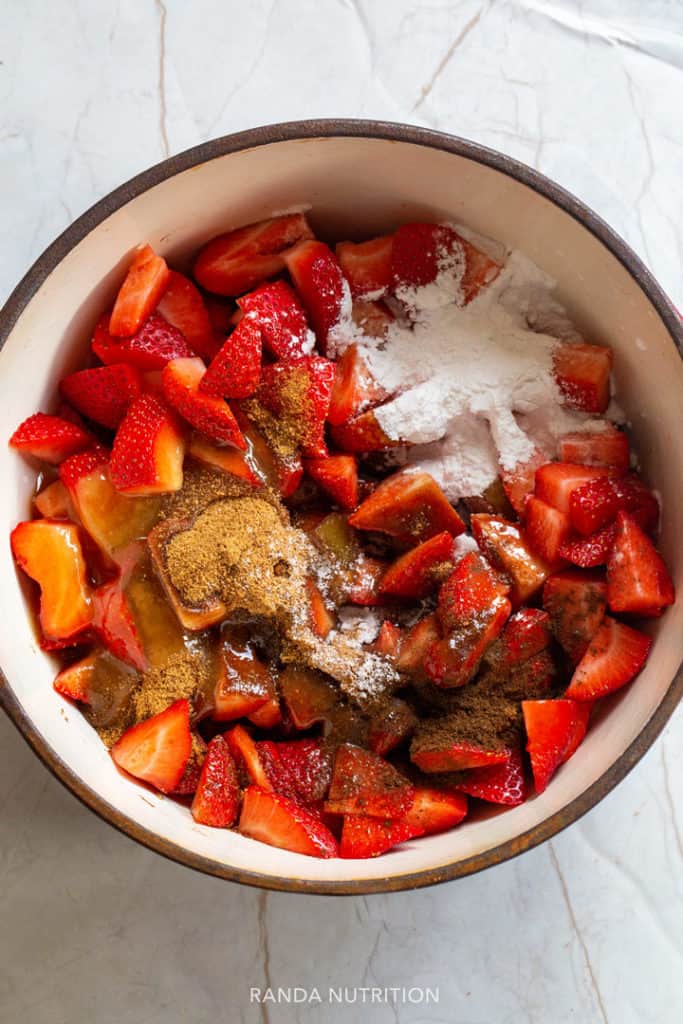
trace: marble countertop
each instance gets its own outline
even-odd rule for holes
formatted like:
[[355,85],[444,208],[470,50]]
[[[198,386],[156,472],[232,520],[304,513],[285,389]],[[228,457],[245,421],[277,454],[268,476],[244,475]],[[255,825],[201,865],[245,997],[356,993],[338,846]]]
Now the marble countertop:
[[[477,1024],[677,1024],[683,1015],[683,712],[679,710],[658,742],[626,780],[583,820],[537,850],[475,877],[416,893],[344,899],[267,894],[201,876],[152,854],[102,823],[57,784],[6,721],[0,721],[0,1002],[2,1020],[41,1024],[214,1024],[219,1021],[352,1021]],[[559,181],[600,212],[637,250],[683,309],[683,179],[682,175],[683,3],[679,0],[351,0],[193,0],[6,0],[0,44],[0,301],[58,232],[103,194],[146,166],[207,138],[274,121],[337,115],[402,120],[454,132],[509,153]],[[251,989],[289,987],[291,1000],[333,988],[357,989],[355,1005],[252,1001]],[[422,987],[422,1003],[402,992],[360,1007],[361,988]]]

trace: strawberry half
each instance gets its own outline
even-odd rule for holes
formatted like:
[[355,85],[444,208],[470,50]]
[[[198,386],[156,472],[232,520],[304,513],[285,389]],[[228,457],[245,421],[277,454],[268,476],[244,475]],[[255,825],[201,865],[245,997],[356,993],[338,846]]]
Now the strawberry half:
[[380,426],[373,411],[368,410],[342,424],[331,427],[331,436],[335,446],[343,451],[353,453],[363,453],[388,450],[402,445],[401,439],[390,438]]
[[367,408],[378,404],[388,396],[383,388],[375,381],[359,351],[358,345],[354,343],[348,347],[337,361],[328,417],[330,424],[335,425],[345,424]]
[[626,472],[630,464],[630,450],[627,433],[611,426],[596,432],[572,432],[558,439],[558,454],[561,462],[593,466],[594,465],[612,467],[622,472]]
[[190,706],[188,700],[180,699],[160,713],[128,729],[110,750],[111,756],[117,765],[130,774],[152,785],[162,793],[171,793],[176,789],[181,780],[192,749],[192,741],[190,727]]
[[494,647],[489,650],[486,658],[487,662],[498,673],[507,673],[512,669],[545,650],[551,644],[552,636],[550,626],[550,617],[547,612],[534,608],[522,608],[511,616]]
[[358,529],[380,531],[396,538],[399,542],[413,545],[446,531],[455,537],[465,529],[463,522],[434,479],[427,473],[408,470],[394,474],[382,481],[370,495],[349,518],[350,524]]
[[139,371],[131,366],[122,363],[77,371],[62,379],[59,386],[60,392],[78,411],[88,418],[110,429],[116,429],[123,418],[132,400],[140,394],[142,389],[142,381]]
[[535,496],[564,513],[569,514],[570,508],[570,499],[574,490],[586,483],[609,475],[610,471],[607,467],[586,466],[563,463],[547,463],[536,471]]
[[508,751],[508,757],[504,763],[469,769],[464,779],[458,783],[458,790],[468,795],[488,802],[510,806],[516,806],[524,802],[526,795],[526,788],[521,750],[513,748]]
[[606,615],[601,625],[591,640],[587,650],[575,670],[565,696],[576,701],[592,701],[624,686],[641,670],[648,656],[652,643],[650,637]]
[[313,346],[313,337],[309,330],[305,310],[299,298],[290,285],[281,279],[264,285],[238,299],[238,305],[244,313],[244,319],[255,324],[259,331],[264,344],[272,354],[279,358],[291,360],[308,354]]
[[225,828],[232,826],[235,822],[239,813],[240,793],[236,767],[228,745],[224,738],[218,734],[209,743],[191,808],[192,817],[198,823],[214,827]]
[[381,580],[379,590],[382,595],[389,595],[418,600],[422,599],[437,588],[439,581],[439,576],[442,571],[450,572],[452,567],[453,551],[453,535],[445,531],[438,534],[402,555],[387,569]]
[[165,290],[157,306],[157,312],[183,335],[189,345],[197,355],[209,360],[216,354],[216,342],[213,327],[205,304],[201,294],[192,281],[180,272],[170,270]]
[[615,539],[607,565],[607,602],[611,611],[646,616],[658,616],[664,608],[675,602],[675,590],[664,560],[635,520],[625,513],[618,513]]
[[495,567],[505,574],[511,582],[510,599],[514,606],[526,602],[542,586],[550,571],[548,564],[533,552],[522,530],[502,517],[480,513],[471,516],[471,531],[483,553]]
[[178,358],[188,358],[195,355],[182,333],[156,313],[152,313],[141,324],[133,334],[124,338],[115,337],[109,332],[106,315],[96,325],[92,341],[92,351],[105,365],[128,364],[143,372],[161,370],[168,361]]
[[169,271],[164,259],[156,254],[150,245],[146,244],[138,247],[117,296],[109,323],[109,331],[116,337],[128,337],[136,333],[143,322],[155,308],[168,283]]
[[525,531],[531,547],[543,560],[551,564],[556,563],[560,557],[560,549],[569,538],[571,533],[571,524],[569,516],[531,494],[527,500],[525,514]]
[[437,614],[444,632],[449,633],[464,626],[469,626],[473,619],[485,615],[509,593],[509,586],[480,554],[474,551],[469,551],[459,560],[447,580],[442,584],[439,593]]
[[165,400],[187,422],[201,433],[218,443],[229,444],[241,449],[246,449],[246,444],[232,411],[224,399],[203,392],[202,385],[206,372],[203,361],[197,357],[189,359],[178,359],[167,363],[162,373],[162,389]]
[[366,859],[378,856],[406,841],[424,834],[422,826],[403,820],[385,820],[362,815],[346,815],[344,819],[339,850],[339,856],[345,859]]
[[142,395],[132,403],[116,434],[111,454],[110,469],[112,483],[117,490],[130,495],[145,495],[179,491],[183,481],[184,435],[174,415],[153,395]]
[[338,454],[321,458],[305,459],[303,465],[306,472],[342,509],[351,510],[357,508],[359,491],[358,482],[358,464],[355,456]]
[[468,806],[467,798],[459,792],[423,786],[419,786],[415,788],[412,805],[401,820],[405,823],[420,829],[423,834],[428,835],[440,833],[449,830],[457,825],[466,817]]
[[89,446],[93,439],[89,433],[77,425],[60,417],[48,415],[38,412],[29,417],[19,426],[10,439],[9,444],[14,449],[53,464],[58,464],[72,454]]
[[307,239],[285,253],[285,262],[296,289],[303,302],[321,350],[325,353],[329,332],[338,323],[341,317],[345,283],[339,264],[330,248],[322,242]]
[[421,748],[415,745],[415,739],[411,748],[411,760],[425,773],[457,771],[466,769],[507,763],[510,754],[508,748],[490,749],[479,743],[460,741],[451,742],[447,740],[438,745],[434,743],[428,748]]
[[566,541],[561,547],[559,553],[561,558],[581,568],[593,568],[607,563],[616,535],[616,524],[612,523],[588,537]]
[[582,704],[574,700],[562,699],[557,700],[523,701],[522,706],[527,737],[527,750],[530,756],[536,793],[542,793],[555,772],[575,751],[585,736],[591,709],[591,704]]
[[105,584],[96,589],[93,595],[93,627],[99,640],[114,656],[142,673],[146,672],[150,666],[131,607],[124,589],[126,580],[122,577]]
[[294,801],[272,791],[266,791],[256,786],[249,786],[244,793],[239,825],[239,831],[246,836],[285,850],[310,856],[325,858],[337,856],[339,852],[337,842],[328,828],[312,813]]
[[260,328],[256,322],[244,317],[225,341],[217,354],[210,364],[201,383],[201,391],[211,396],[236,399],[249,397],[255,393],[261,378],[262,337]]
[[557,574],[546,581],[543,592],[543,605],[549,615],[553,634],[575,665],[580,661],[603,620],[605,612],[607,586],[601,574],[568,570]]
[[606,477],[601,477],[587,482],[572,490],[569,500],[569,516],[573,529],[585,536],[590,536],[609,523],[613,521],[619,508],[619,501],[611,480]]
[[332,813],[347,814],[359,814],[392,819],[400,818],[412,806],[413,788],[408,780],[390,764],[372,752],[351,744],[342,744],[337,751],[328,797],[324,810]]
[[499,265],[448,226],[430,223],[411,223],[402,226],[395,232],[392,250],[392,279],[395,288],[408,287],[414,288],[432,283],[454,255],[460,255],[462,260],[462,274],[461,285],[464,305],[470,302],[485,286],[493,281],[500,271]]
[[344,242],[338,243],[335,250],[342,271],[349,284],[351,294],[354,298],[361,297],[370,293],[385,293],[392,285],[392,257],[393,235],[384,235],[362,243]]
[[571,408],[587,412],[600,414],[606,412],[610,399],[610,376],[613,359],[612,350],[603,346],[579,343],[557,345],[554,355],[554,372],[557,384],[564,398],[564,404]]
[[281,361],[264,367],[260,385],[256,397],[258,402],[282,422],[286,423],[297,436],[302,455],[314,458],[327,457],[324,431],[335,373],[334,363],[320,356],[308,356],[301,359],[288,362]]

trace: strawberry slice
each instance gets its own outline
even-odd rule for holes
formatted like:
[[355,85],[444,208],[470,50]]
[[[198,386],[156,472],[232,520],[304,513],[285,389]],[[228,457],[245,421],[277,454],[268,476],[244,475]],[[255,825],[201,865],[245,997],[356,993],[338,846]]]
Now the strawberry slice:
[[470,625],[472,620],[486,614],[506,597],[509,591],[509,586],[491,567],[489,563],[475,551],[469,551],[461,558],[446,581],[442,585],[439,592],[437,615],[445,634]]
[[474,675],[484,655],[500,634],[511,612],[511,605],[507,598],[498,597],[489,609],[473,618],[466,624],[452,631],[443,639],[436,641],[426,652],[423,664],[428,678],[437,685],[450,688],[465,685]]
[[592,701],[622,687],[641,671],[653,643],[650,637],[606,615],[601,625],[590,642],[587,650],[575,670],[565,696],[578,701]]
[[132,403],[116,434],[111,455],[110,468],[111,480],[115,488],[121,492],[132,495],[145,495],[179,491],[183,481],[184,435],[174,415],[153,395],[142,395]]
[[150,784],[163,793],[172,793],[180,782],[191,753],[192,741],[190,726],[190,706],[187,700],[181,698],[163,711],[128,729],[111,749],[110,753],[116,764],[131,775]]
[[613,359],[612,349],[602,346],[581,343],[557,345],[553,358],[555,379],[563,396],[565,406],[587,412],[600,414],[606,412],[610,399],[610,376]]
[[627,513],[647,532],[654,532],[658,525],[660,510],[657,498],[637,475],[629,474],[611,481],[618,500],[619,510]]
[[566,541],[559,550],[560,557],[573,564],[582,568],[593,568],[607,563],[616,535],[616,524],[610,524],[589,537]]
[[229,444],[244,450],[246,443],[238,426],[232,411],[224,399],[204,392],[201,386],[206,374],[204,364],[199,357],[188,359],[177,359],[167,363],[162,373],[162,392],[167,403],[187,422],[201,433],[218,443]]
[[244,313],[244,320],[254,323],[258,329],[264,344],[272,354],[279,358],[290,360],[308,355],[313,346],[313,337],[309,330],[305,311],[298,296],[289,284],[281,279],[264,285],[238,299],[238,305]]
[[192,732],[192,750],[183,774],[177,788],[173,791],[174,795],[193,796],[196,792],[207,750],[207,745],[197,732]]
[[232,721],[248,715],[257,710],[276,694],[275,680],[269,667],[255,655],[249,644],[226,643],[222,645],[218,679],[215,685],[213,718],[218,721]]
[[406,823],[421,829],[423,834],[428,835],[440,833],[449,830],[459,824],[466,817],[468,806],[467,798],[459,792],[423,786],[415,787],[412,805],[401,820]]
[[525,518],[525,531],[531,547],[543,560],[551,564],[557,563],[560,558],[560,550],[570,537],[571,531],[570,516],[532,495],[527,498]]
[[10,439],[9,444],[14,449],[53,464],[59,464],[70,455],[87,447],[92,443],[92,436],[81,427],[60,417],[48,415],[40,412],[30,416],[19,426]]
[[345,452],[354,453],[365,453],[375,451],[385,451],[402,445],[401,439],[390,438],[380,426],[373,411],[368,410],[342,424],[331,427],[331,436],[335,446]]
[[354,298],[372,293],[385,293],[392,285],[392,257],[393,235],[384,235],[362,243],[342,242],[337,244],[335,252],[343,273],[349,284],[351,294]]
[[509,758],[509,749],[502,747],[498,749],[489,749],[479,743],[463,741],[438,740],[432,736],[428,746],[419,745],[414,738],[411,748],[411,760],[424,772],[428,773],[458,771],[465,769],[482,767],[490,765],[505,764]]
[[502,517],[481,513],[471,516],[471,531],[483,553],[495,567],[505,574],[511,580],[510,600],[514,606],[524,603],[542,586],[550,571],[549,566],[532,551],[522,530]]
[[536,470],[547,463],[547,458],[540,449],[536,449],[529,459],[519,463],[512,469],[500,468],[501,477],[506,496],[520,520],[524,521],[526,513],[527,498],[534,492]]
[[201,249],[194,264],[194,276],[202,288],[221,295],[234,296],[240,295],[284,270],[284,251],[303,239],[309,239],[313,236],[304,214],[298,213],[265,220],[239,228],[216,237]]
[[511,616],[497,642],[488,652],[486,658],[487,662],[498,673],[503,674],[520,665],[549,647],[552,639],[550,615],[545,611],[533,608],[523,608]]
[[384,820],[362,815],[345,815],[338,855],[345,859],[366,859],[378,856],[406,841],[424,834],[422,826],[406,821]]
[[210,740],[191,808],[192,817],[197,823],[220,828],[231,827],[235,822],[239,813],[240,793],[236,767],[227,742],[219,735]]
[[134,255],[125,279],[117,295],[109,323],[109,331],[116,337],[128,337],[136,333],[144,321],[156,307],[168,283],[169,271],[164,259],[156,254],[150,245],[145,244],[138,247]]
[[335,363],[320,356],[308,356],[295,361],[274,363],[263,368],[261,383],[256,396],[258,403],[271,413],[278,422],[280,431],[284,430],[294,443],[298,444],[303,455],[314,458],[322,458],[327,456],[324,430],[335,373]]
[[263,485],[263,481],[256,473],[245,452],[239,450],[233,447],[222,447],[211,444],[198,435],[190,438],[188,453],[191,457],[209,467],[219,469],[236,477],[258,488]]
[[611,467],[621,472],[626,472],[630,464],[630,448],[627,434],[614,426],[595,432],[572,432],[558,439],[558,451],[561,462],[593,466],[594,465]]
[[415,545],[445,531],[455,537],[465,530],[464,524],[434,479],[428,473],[405,470],[392,475],[381,482],[372,493],[349,518],[350,524],[358,529],[379,531],[397,538],[398,542]]
[[333,253],[326,244],[312,239],[301,242],[285,254],[284,259],[296,289],[303,302],[321,350],[325,353],[329,332],[338,323],[341,317],[345,283],[339,264]]
[[123,338],[115,337],[110,333],[105,315],[96,325],[92,341],[92,351],[105,365],[128,364],[144,372],[159,370],[171,359],[192,357],[196,355],[180,331],[156,313],[152,313],[142,323],[133,335]]
[[139,371],[133,367],[122,363],[77,371],[62,379],[59,386],[60,393],[80,412],[88,418],[110,429],[116,429],[123,418],[131,401],[142,392],[142,381]]
[[488,802],[510,806],[517,806],[526,800],[526,787],[521,750],[512,747],[508,752],[508,758],[504,763],[469,769],[464,779],[458,783],[458,790],[468,795]]
[[643,616],[659,616],[664,608],[675,602],[675,590],[665,563],[651,541],[632,517],[622,512],[617,516],[615,540],[607,564],[607,602],[611,611],[637,614]]
[[354,510],[358,504],[358,466],[356,457],[352,455],[343,455],[339,454],[321,458],[305,459],[303,464],[306,472],[332,499],[337,505],[346,510]]
[[194,353],[208,360],[212,358],[216,350],[214,331],[207,309],[201,294],[192,281],[181,273],[171,270],[165,290],[157,306],[157,312],[170,324],[181,332]]
[[237,399],[249,397],[255,393],[261,378],[262,338],[260,328],[256,322],[245,317],[240,322],[229,337],[225,341],[217,354],[210,364],[201,383],[201,391],[211,396]]
[[245,835],[270,845],[296,853],[323,858],[338,856],[338,844],[331,832],[315,815],[294,801],[274,792],[270,792],[256,786],[249,786],[244,793],[241,816],[239,822],[239,831]]
[[545,582],[543,593],[543,605],[549,615],[553,634],[575,665],[580,661],[603,620],[605,613],[607,586],[603,577],[596,573],[567,570],[553,576]]
[[361,355],[357,343],[352,343],[344,352],[337,362],[334,386],[332,392],[328,417],[330,424],[337,425],[345,424],[367,408],[378,404],[387,397],[386,392],[374,379]]
[[310,620],[311,628],[315,635],[323,639],[325,639],[334,628],[336,624],[336,620],[328,608],[324,598],[318,587],[311,579],[306,581],[306,587],[310,603]]
[[444,267],[448,267],[453,257],[459,255],[462,261],[462,277],[461,281],[463,304],[467,304],[488,284],[499,274],[500,266],[448,226],[430,223],[411,223],[402,226],[395,232],[392,250],[392,280],[395,288],[424,286],[433,282]]
[[437,615],[433,613],[426,616],[413,625],[402,639],[400,651],[397,660],[397,668],[408,675],[420,676],[422,672],[424,659],[427,652],[442,636]]
[[93,593],[93,627],[100,641],[115,657],[143,673],[149,669],[150,664],[144,649],[136,621],[124,589],[126,581],[124,577],[102,585]]
[[416,714],[406,702],[399,698],[393,697],[387,702],[387,706],[372,716],[369,723],[368,738],[368,746],[372,752],[382,757],[406,740],[414,732],[418,722]]
[[34,497],[33,502],[36,509],[43,518],[52,519],[75,519],[68,491],[61,480],[55,480],[42,490]]
[[411,783],[390,764],[377,755],[360,747],[346,743],[337,748],[332,778],[325,810],[332,813],[347,814],[361,814],[374,817],[394,819],[399,818],[411,807],[414,793]]
[[619,506],[619,500],[611,480],[605,476],[589,481],[572,490],[569,500],[569,516],[573,529],[586,536],[590,536],[615,519]]
[[41,591],[39,617],[42,631],[48,641],[78,641],[79,634],[91,623],[93,615],[92,597],[86,574],[86,567],[77,526],[72,523],[46,520],[34,520],[18,524],[11,533],[10,538],[12,552],[18,566],[39,585]]
[[425,597],[436,588],[443,573],[451,571],[453,555],[453,536],[445,530],[407,552],[390,565],[382,577],[379,590],[382,595],[391,595],[418,600]]
[[309,804],[315,804],[324,799],[328,791],[332,776],[333,758],[332,753],[319,739],[308,738],[299,740],[278,742],[274,744],[281,764],[288,773],[299,799]]
[[[375,653],[381,654],[395,661],[399,656],[403,635],[402,630],[396,625],[388,620],[384,620],[381,626],[372,648]],[[375,752],[381,753],[381,751],[376,750]]]
[[527,750],[530,756],[535,789],[539,794],[544,791],[555,772],[575,751],[585,736],[592,705],[566,699],[556,700],[522,701],[522,707],[527,737]]
[[264,790],[269,790],[273,788],[268,776],[264,762],[254,741],[251,736],[243,726],[237,725],[224,735],[228,743],[232,754],[238,766],[244,767],[252,783]]
[[95,672],[100,653],[95,651],[85,657],[62,669],[54,679],[53,686],[56,692],[73,700],[86,704],[90,704],[90,685]]
[[570,508],[570,499],[573,491],[587,482],[610,475],[610,470],[605,467],[579,465],[563,463],[548,463],[537,470],[536,477],[535,496],[568,515]]

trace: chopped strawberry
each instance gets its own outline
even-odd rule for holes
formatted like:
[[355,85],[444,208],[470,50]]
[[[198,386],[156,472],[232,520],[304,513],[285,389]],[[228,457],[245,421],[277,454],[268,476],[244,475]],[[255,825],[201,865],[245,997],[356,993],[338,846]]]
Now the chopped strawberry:
[[465,685],[473,677],[484,655],[500,634],[511,612],[511,604],[507,598],[497,597],[489,609],[476,615],[470,622],[452,631],[443,639],[437,641],[428,649],[424,658],[424,669],[429,679],[437,685],[449,688]]
[[9,445],[16,450],[57,465],[70,455],[87,447],[92,443],[92,437],[88,432],[77,425],[64,419],[38,412],[29,417],[19,426],[10,439]]
[[397,669],[409,675],[420,675],[426,653],[442,636],[436,612],[426,616],[411,627],[402,640],[400,652],[397,661]]
[[273,788],[269,778],[263,760],[260,755],[256,745],[250,734],[240,725],[236,725],[231,730],[224,734],[230,750],[238,765],[244,767],[252,783],[262,790],[269,790]]
[[543,560],[554,565],[560,557],[559,553],[562,546],[569,538],[571,533],[571,523],[568,515],[531,494],[527,499],[525,519],[525,531],[531,547]]
[[536,470],[547,463],[547,458],[540,449],[535,449],[530,458],[517,464],[512,470],[501,467],[501,477],[506,496],[520,520],[524,521],[526,513],[526,505],[528,496],[534,492]]
[[603,577],[595,572],[582,572],[575,570],[567,570],[550,577],[545,583],[543,593],[543,606],[549,614],[553,633],[574,664],[580,661],[601,624],[605,614],[607,586]]
[[333,253],[328,246],[321,242],[307,239],[285,253],[285,262],[296,289],[303,302],[321,350],[325,353],[330,330],[339,323],[341,317],[345,283],[339,264]]
[[360,747],[346,743],[338,748],[335,759],[333,773],[325,809],[330,812],[344,814],[362,814],[374,817],[397,819],[401,817],[411,806],[414,792],[410,782],[391,765],[375,754]]
[[141,393],[142,383],[139,371],[133,367],[122,363],[77,371],[62,379],[59,386],[61,394],[77,409],[88,418],[110,429],[116,429],[123,418],[131,401]]
[[406,841],[424,834],[422,826],[405,821],[388,820],[355,814],[345,816],[342,831],[339,854],[343,859],[365,859],[377,856]]
[[414,740],[411,749],[411,760],[424,772],[428,773],[458,771],[465,769],[482,767],[490,765],[505,764],[509,758],[509,749],[502,747],[498,749],[490,749],[478,743],[445,740],[439,745],[422,748],[416,745]]
[[232,826],[235,822],[239,812],[240,792],[236,767],[227,742],[219,734],[210,741],[191,808],[192,817],[197,823],[215,827],[224,828]]
[[606,615],[601,625],[591,640],[587,650],[575,670],[565,696],[578,701],[592,701],[624,686],[641,670],[648,656],[652,642],[650,637]]
[[170,270],[167,285],[157,307],[157,312],[170,324],[182,333],[195,354],[209,360],[215,355],[215,339],[213,327],[205,304],[201,294],[192,281],[180,272]]
[[610,427],[596,432],[573,432],[559,438],[558,445],[559,458],[561,462],[593,466],[596,465],[612,467],[622,472],[627,472],[630,462],[630,448],[627,434],[615,427]]
[[356,456],[339,454],[325,457],[304,460],[304,469],[309,475],[343,510],[354,510],[358,504],[358,468]]
[[307,729],[316,724],[330,719],[339,703],[339,693],[335,686],[323,676],[310,669],[288,666],[280,674],[280,688],[287,711],[296,729]]
[[167,363],[162,373],[162,387],[163,395],[167,403],[194,428],[215,442],[232,445],[240,449],[246,449],[246,444],[231,409],[224,399],[205,392],[201,387],[206,374],[204,364],[200,358],[195,358],[173,360]]
[[468,806],[467,798],[460,793],[453,790],[446,790],[423,786],[419,786],[415,788],[412,805],[401,820],[408,824],[422,829],[422,834],[429,835],[447,831],[459,824],[466,817]]
[[338,845],[330,830],[312,813],[297,803],[277,793],[265,791],[257,786],[249,786],[244,793],[241,816],[239,822],[239,830],[245,835],[279,848],[306,855],[326,858],[338,855]]
[[179,784],[173,792],[174,795],[193,796],[196,792],[199,782],[203,765],[208,747],[198,733],[192,732],[192,750]]
[[380,426],[373,411],[369,410],[354,417],[347,422],[331,427],[331,436],[335,446],[343,451],[353,453],[362,453],[388,450],[401,445],[401,440],[390,438]]
[[117,490],[130,495],[145,495],[178,491],[183,484],[183,461],[185,446],[183,433],[174,415],[157,399],[151,395],[142,395],[132,403],[117,432],[112,449],[110,465],[111,480]]
[[324,432],[336,367],[331,361],[319,356],[308,356],[301,359],[289,362],[281,361],[264,367],[260,386],[256,396],[259,403],[289,428],[290,432],[296,435],[303,455],[314,458],[321,458],[327,456]]
[[502,572],[511,580],[510,600],[514,606],[526,602],[543,584],[549,573],[549,567],[543,560],[533,553],[522,530],[502,517],[489,515],[481,513],[471,516],[471,530],[484,555]]
[[173,792],[179,784],[191,753],[192,743],[190,728],[190,706],[188,700],[180,699],[163,711],[128,729],[111,749],[111,755],[117,765],[130,774],[149,783],[163,793]]
[[590,704],[582,704],[574,700],[563,699],[555,700],[523,701],[522,706],[527,737],[527,750],[530,756],[536,793],[542,793],[558,767],[566,761],[575,751],[585,735],[591,708]]
[[147,317],[133,335],[123,338],[114,337],[109,331],[106,318],[102,318],[95,327],[92,343],[93,353],[106,365],[128,364],[143,372],[161,370],[168,361],[178,358],[188,358],[195,355],[182,333],[155,312]]
[[43,518],[52,519],[74,519],[74,515],[69,493],[61,480],[55,480],[37,494],[33,500],[34,506]]
[[666,606],[673,604],[675,600],[674,587],[665,563],[651,541],[632,517],[621,511],[617,517],[615,540],[607,564],[607,602],[611,611],[637,614],[643,616],[658,616]]
[[93,627],[100,641],[115,657],[143,673],[149,669],[150,664],[143,646],[139,631],[124,589],[124,579],[120,578],[105,584],[96,589],[93,595]]
[[582,568],[591,568],[606,564],[616,536],[616,524],[612,523],[591,536],[568,541],[563,544],[559,551],[560,557],[573,564]]
[[344,424],[370,406],[376,405],[387,397],[383,388],[375,382],[367,366],[358,349],[358,345],[354,343],[347,348],[336,363],[335,381],[332,391],[328,417],[330,424],[335,425]]
[[316,636],[325,639],[335,626],[335,619],[326,604],[322,594],[317,586],[310,578],[306,583],[307,591],[310,603],[310,615],[311,627]]
[[486,661],[499,673],[506,673],[543,651],[550,645],[552,637],[550,626],[550,617],[546,611],[533,608],[522,608],[511,616],[494,647],[488,651]]
[[346,599],[352,603],[361,606],[375,606],[383,603],[383,596],[380,591],[380,585],[387,568],[387,563],[382,560],[360,553],[353,564],[351,571],[351,577],[346,587]]
[[249,645],[231,644],[226,642],[222,647],[218,678],[215,686],[213,718],[219,721],[231,721],[249,715],[267,702],[276,693],[275,680],[269,667],[256,656]]
[[149,244],[145,244],[138,247],[117,296],[109,323],[109,331],[116,337],[128,337],[136,333],[143,322],[155,308],[168,283],[169,271],[164,259],[156,254]]
[[374,652],[395,660],[399,657],[403,635],[402,630],[396,625],[388,620],[384,620],[381,626],[372,648]]
[[570,499],[573,491],[584,484],[602,477],[609,476],[611,471],[607,467],[586,466],[563,463],[548,463],[537,470],[535,492],[537,497],[559,510],[567,514],[570,510]]
[[408,470],[396,473],[382,481],[373,492],[348,519],[356,529],[380,531],[396,538],[399,542],[414,545],[445,531],[457,537],[465,528],[463,522],[434,479],[427,473]]
[[394,287],[420,287],[433,282],[441,271],[459,254],[462,261],[462,276],[461,283],[464,305],[469,302],[499,274],[500,266],[448,226],[430,223],[411,223],[402,226],[395,232],[392,253],[392,276]]
[[468,770],[464,779],[458,783],[458,790],[470,796],[489,802],[511,806],[516,806],[524,802],[526,795],[526,789],[521,751],[516,748],[510,748],[506,762]]
[[[205,304],[214,333],[214,350],[212,357],[220,347],[220,339],[226,335],[233,325],[233,317],[241,311],[235,311],[234,307],[231,302],[209,295],[204,298]],[[216,341],[218,338],[218,343],[216,349]]]
[[601,477],[582,484],[571,492],[569,500],[569,516],[573,529],[586,536],[590,536],[615,519],[619,506],[619,501],[611,480],[606,477]]
[[95,443],[85,450],[71,456],[62,463],[59,472],[61,481],[71,491],[76,483],[83,477],[88,475],[93,471],[107,465],[109,458],[109,451],[102,445]]
[[295,788],[298,798],[308,804],[315,804],[324,799],[327,794],[332,777],[333,757],[331,752],[319,739],[307,738],[298,740],[278,742],[274,744],[280,761],[286,770]]
[[379,292],[383,294],[390,288],[392,281],[392,257],[393,235],[384,235],[362,243],[344,242],[338,243],[335,252],[343,273],[349,284],[352,297],[356,297]]
[[194,276],[202,288],[221,295],[235,296],[243,294],[263,281],[280,273],[284,268],[284,251],[304,239],[313,238],[304,214],[298,213],[262,221],[239,228],[216,237],[201,249],[194,265]]
[[67,666],[60,671],[55,678],[53,684],[55,690],[62,695],[85,704],[90,704],[90,686],[96,667],[97,661],[100,656],[99,652],[95,651],[78,661]]
[[442,570],[450,572],[452,568],[453,546],[453,535],[446,531],[438,534],[402,555],[387,569],[380,583],[380,594],[391,595],[418,600],[423,598],[437,588]]
[[226,447],[216,446],[209,443],[199,436],[192,436],[188,448],[188,455],[207,466],[219,469],[249,483],[255,487],[261,487],[263,482],[252,467],[246,453],[230,446]]
[[34,520],[17,524],[10,536],[12,553],[18,566],[39,585],[41,592],[39,618],[42,631],[48,641],[77,641],[78,636],[91,623],[93,615],[92,598],[86,575],[86,567],[77,526],[72,523],[46,520]]
[[656,497],[636,474],[629,474],[611,481],[617,497],[620,511],[628,513],[641,527],[645,532],[654,532],[658,524],[660,511],[658,502]]
[[297,295],[289,284],[281,279],[264,285],[238,299],[238,305],[244,313],[244,320],[253,322],[259,330],[264,344],[272,354],[279,358],[291,360],[308,354],[312,348],[313,336],[309,331],[305,310]]
[[368,747],[376,754],[383,757],[410,736],[414,731],[418,721],[414,711],[405,701],[394,696],[388,702],[386,707],[371,717],[368,734]]
[[613,359],[612,350],[607,347],[581,343],[579,344],[561,344],[556,347],[554,355],[554,371],[556,380],[567,406],[583,411],[600,414],[606,412],[610,399],[610,376]]
[[246,398],[254,394],[261,379],[261,358],[262,338],[260,329],[257,323],[244,317],[223,344],[218,353],[210,364],[202,381],[200,390],[208,395],[220,398]]
[[437,613],[443,630],[447,633],[464,626],[469,626],[472,620],[486,614],[508,594],[509,586],[491,567],[487,561],[475,551],[469,551],[457,563],[452,572],[440,588]]

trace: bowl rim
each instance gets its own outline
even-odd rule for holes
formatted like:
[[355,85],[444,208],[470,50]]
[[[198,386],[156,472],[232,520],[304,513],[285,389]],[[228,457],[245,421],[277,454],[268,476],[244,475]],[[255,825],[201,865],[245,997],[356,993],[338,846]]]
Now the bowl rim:
[[[505,154],[466,139],[443,132],[397,122],[367,119],[325,118],[264,125],[210,140],[163,160],[114,189],[75,220],[39,256],[9,296],[0,313],[0,350],[32,297],[64,257],[99,224],[131,200],[160,183],[195,166],[229,154],[281,142],[336,138],[363,138],[405,143],[443,151],[480,163],[513,178],[555,204],[585,227],[616,257],[655,308],[683,359],[683,322],[658,282],[628,244],[594,211],[568,191],[529,166]],[[512,858],[543,843],[583,816],[610,792],[641,759],[659,735],[683,696],[683,668],[681,664],[657,708],[630,745],[598,779],[574,800],[527,831],[492,848],[459,861],[416,872],[384,878],[349,880],[310,880],[268,875],[235,868],[188,850],[143,827],[111,805],[81,779],[40,734],[14,694],[4,672],[0,668],[0,704],[29,745],[54,776],[101,819],[148,848],[172,860],[206,874],[268,890],[327,895],[361,895],[411,890],[464,877]]]

